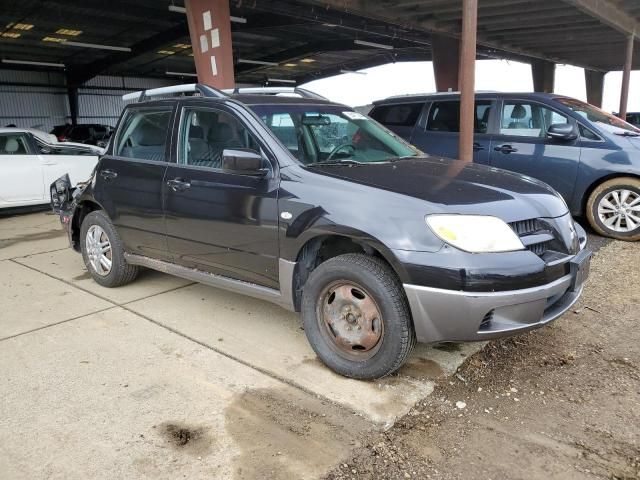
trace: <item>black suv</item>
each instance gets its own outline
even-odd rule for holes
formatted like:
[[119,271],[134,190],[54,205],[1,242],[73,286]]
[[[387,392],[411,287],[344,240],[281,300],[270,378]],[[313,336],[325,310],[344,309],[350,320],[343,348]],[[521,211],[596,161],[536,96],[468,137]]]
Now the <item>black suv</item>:
[[301,311],[306,335],[319,358],[337,373],[366,380],[390,374],[403,365],[415,342],[469,341],[489,339],[531,330],[555,319],[574,304],[582,291],[590,260],[584,231],[574,223],[564,201],[545,183],[498,169],[456,161],[430,158],[375,122],[345,106],[318,99],[224,93],[203,85],[182,86],[158,92],[198,91],[200,95],[134,103],[126,107],[105,155],[101,158],[90,181],[73,190],[64,177],[52,185],[52,196],[74,249],[82,252],[86,267],[97,283],[114,288],[135,280],[139,265],[271,301],[291,310]]

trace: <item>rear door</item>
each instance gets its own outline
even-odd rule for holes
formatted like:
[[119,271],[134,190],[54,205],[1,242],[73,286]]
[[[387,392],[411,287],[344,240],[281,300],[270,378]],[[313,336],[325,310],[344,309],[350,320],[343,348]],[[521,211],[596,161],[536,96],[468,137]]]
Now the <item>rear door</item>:
[[[192,268],[278,289],[278,212],[277,208],[278,180],[275,159],[269,159],[267,150],[250,127],[241,121],[231,108],[223,105],[212,106],[210,102],[185,106],[180,114],[180,126],[175,136],[177,163],[170,165],[167,171],[164,192],[168,245],[176,263]],[[221,169],[222,151],[233,148],[249,149],[262,153],[265,167],[271,172],[265,178],[228,173]]]
[[547,129],[552,124],[572,123],[575,127],[575,121],[549,106],[535,101],[508,98],[502,101],[500,123],[499,128],[492,140],[490,162],[492,166],[521,173],[544,181],[555,189],[569,202],[572,197],[578,170],[581,152],[579,140],[568,141],[551,139],[547,135]]
[[40,161],[29,138],[28,134],[20,132],[13,133],[0,133],[0,207],[8,207],[44,203],[48,203],[48,188],[46,194],[44,188],[42,166]]
[[164,221],[162,190],[165,174],[170,158],[170,134],[175,106],[175,102],[163,103],[159,102],[151,106],[129,108],[123,115],[118,127],[115,140],[98,165],[94,195],[108,213],[124,243],[126,251],[154,258],[169,259]]
[[[428,154],[452,158],[458,158],[459,129],[460,125],[460,102],[456,100],[445,100],[441,101],[435,101],[430,104],[425,126],[415,130],[411,141],[414,145]],[[492,99],[476,100],[474,131],[474,163],[489,164],[489,151],[491,143],[491,122],[493,118],[492,114],[496,109],[496,100]]]

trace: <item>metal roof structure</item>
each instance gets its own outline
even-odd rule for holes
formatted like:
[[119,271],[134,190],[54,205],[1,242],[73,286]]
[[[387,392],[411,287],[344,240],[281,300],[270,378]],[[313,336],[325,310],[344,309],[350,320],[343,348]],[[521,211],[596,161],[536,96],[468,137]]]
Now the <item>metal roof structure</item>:
[[[230,0],[236,82],[248,84],[280,84],[287,80],[298,83],[339,73],[396,61],[431,60],[431,37],[433,33],[460,36],[461,0],[260,0],[244,1]],[[99,74],[123,75],[189,79],[195,72],[183,0],[82,0],[0,0],[0,68],[39,69],[65,71],[70,84],[80,85]],[[597,71],[620,70],[624,63],[626,42],[629,35],[640,34],[640,0],[480,0],[478,14],[478,58],[505,58],[528,62],[538,59],[581,66]],[[634,68],[640,68],[640,45],[636,42]]]

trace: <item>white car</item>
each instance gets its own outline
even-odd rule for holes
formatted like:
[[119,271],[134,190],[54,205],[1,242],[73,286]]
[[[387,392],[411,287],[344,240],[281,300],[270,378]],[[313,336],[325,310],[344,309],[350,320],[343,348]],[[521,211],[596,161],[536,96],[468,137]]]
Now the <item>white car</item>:
[[59,177],[68,172],[72,186],[89,178],[100,156],[105,152],[102,148],[89,145],[66,142],[58,142],[55,136],[35,129],[10,128],[0,128],[0,212],[4,213],[10,210],[48,204],[50,200],[49,186]]

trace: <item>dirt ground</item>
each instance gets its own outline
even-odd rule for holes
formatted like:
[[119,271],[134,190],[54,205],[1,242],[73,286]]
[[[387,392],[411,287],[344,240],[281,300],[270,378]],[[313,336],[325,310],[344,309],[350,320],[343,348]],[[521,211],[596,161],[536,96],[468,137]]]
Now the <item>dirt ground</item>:
[[330,480],[347,479],[414,478],[427,479],[640,479],[640,262],[640,244],[613,242],[603,247],[594,257],[590,281],[580,302],[569,312],[549,327],[515,338],[493,342],[469,360],[453,379],[439,381],[434,393],[386,432],[367,435],[346,463],[341,463],[326,478]]

